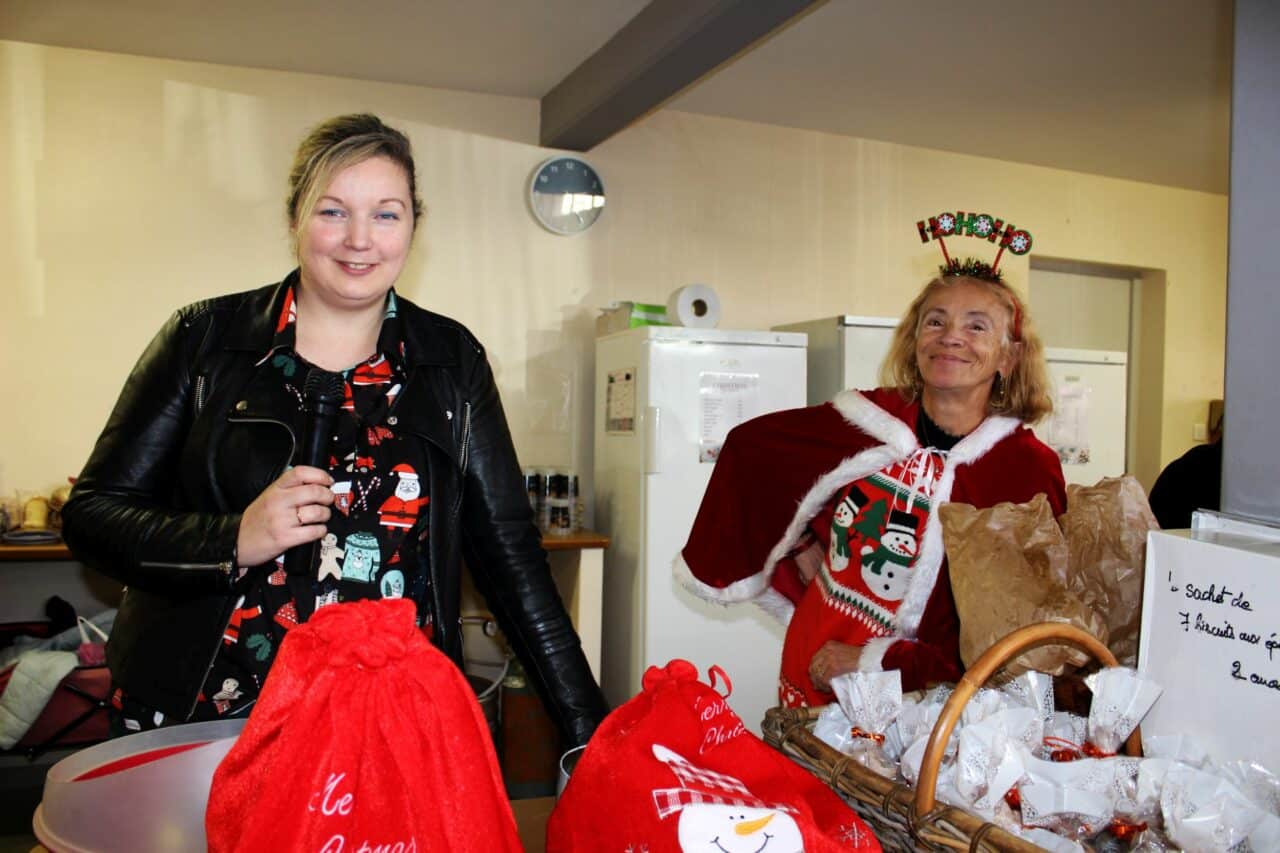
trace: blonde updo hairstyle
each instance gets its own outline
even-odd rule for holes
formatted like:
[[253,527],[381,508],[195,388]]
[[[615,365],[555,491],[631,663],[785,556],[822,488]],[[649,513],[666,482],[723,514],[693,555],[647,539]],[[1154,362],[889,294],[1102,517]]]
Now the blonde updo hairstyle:
[[289,176],[289,191],[286,202],[288,222],[296,244],[296,235],[305,225],[334,176],[344,169],[374,157],[385,157],[400,166],[406,175],[412,206],[414,230],[422,213],[422,203],[417,191],[415,169],[410,142],[405,134],[384,124],[378,117],[370,114],[348,114],[329,119],[314,128],[299,144]]
[[[988,415],[1002,415],[1014,417],[1028,424],[1034,424],[1052,411],[1053,405],[1042,343],[1027,312],[1026,305],[1016,292],[1005,283],[970,277],[949,275],[936,277],[925,286],[913,301],[896,328],[890,352],[881,370],[881,384],[896,388],[908,399],[918,399],[923,389],[923,379],[916,360],[916,347],[925,306],[931,296],[940,290],[961,283],[970,283],[982,287],[997,297],[1006,310],[1004,318],[1002,348],[1017,348],[1010,375],[1002,377],[1003,393],[997,395],[995,387],[988,401]],[[1020,319],[1020,341],[1012,340],[1015,313]]]

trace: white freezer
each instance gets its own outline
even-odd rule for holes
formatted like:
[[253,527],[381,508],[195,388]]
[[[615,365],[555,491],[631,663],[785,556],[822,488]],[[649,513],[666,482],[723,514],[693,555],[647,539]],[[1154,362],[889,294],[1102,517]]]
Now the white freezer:
[[805,335],[774,332],[690,329],[681,327],[639,327],[597,339],[596,355],[595,476],[597,526],[613,540],[605,553],[602,682],[608,701],[616,706],[638,692],[644,669],[681,657],[689,660],[705,675],[710,665],[721,665],[734,685],[729,704],[757,733],[765,711],[776,704],[776,683],[784,631],[781,625],[751,605],[724,607],[703,602],[676,584],[670,566],[686,541],[712,469],[719,442],[730,425],[763,413],[805,405]]
[[1066,482],[1092,486],[1103,478],[1120,476],[1127,471],[1128,393],[1127,353],[1120,351],[1046,348],[1045,354],[1051,381],[1054,387],[1054,413],[1034,427],[1037,435],[1059,453]]
[[805,333],[808,337],[808,364],[807,397],[809,406],[828,402],[840,391],[851,388],[860,390],[873,389],[880,385],[879,374],[880,368],[891,347],[898,320],[893,318],[841,315],[799,323],[776,326],[775,330]]

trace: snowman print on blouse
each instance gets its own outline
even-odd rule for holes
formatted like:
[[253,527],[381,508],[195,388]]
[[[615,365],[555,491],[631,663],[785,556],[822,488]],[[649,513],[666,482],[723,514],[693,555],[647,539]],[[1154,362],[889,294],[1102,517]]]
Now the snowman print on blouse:
[[380,551],[378,541],[374,535],[364,532],[357,532],[348,536],[345,541],[345,555],[342,565],[342,580],[370,583],[380,564]]
[[397,569],[392,569],[385,573],[380,582],[380,590],[382,598],[400,598],[404,596],[405,580],[403,573]]

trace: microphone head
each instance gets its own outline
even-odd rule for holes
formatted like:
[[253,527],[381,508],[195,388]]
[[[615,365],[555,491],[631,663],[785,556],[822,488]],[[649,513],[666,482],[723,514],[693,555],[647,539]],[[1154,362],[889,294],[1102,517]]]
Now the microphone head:
[[309,403],[341,403],[344,397],[344,388],[345,382],[341,374],[325,370],[318,367],[311,367],[305,379],[303,393],[305,400]]

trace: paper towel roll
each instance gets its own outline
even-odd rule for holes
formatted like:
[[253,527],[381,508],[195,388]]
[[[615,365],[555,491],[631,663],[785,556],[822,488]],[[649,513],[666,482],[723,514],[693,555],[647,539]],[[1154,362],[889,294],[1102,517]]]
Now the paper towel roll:
[[696,328],[714,328],[718,325],[721,314],[720,298],[710,286],[701,284],[692,284],[680,288],[673,292],[667,301],[667,319],[674,325]]

